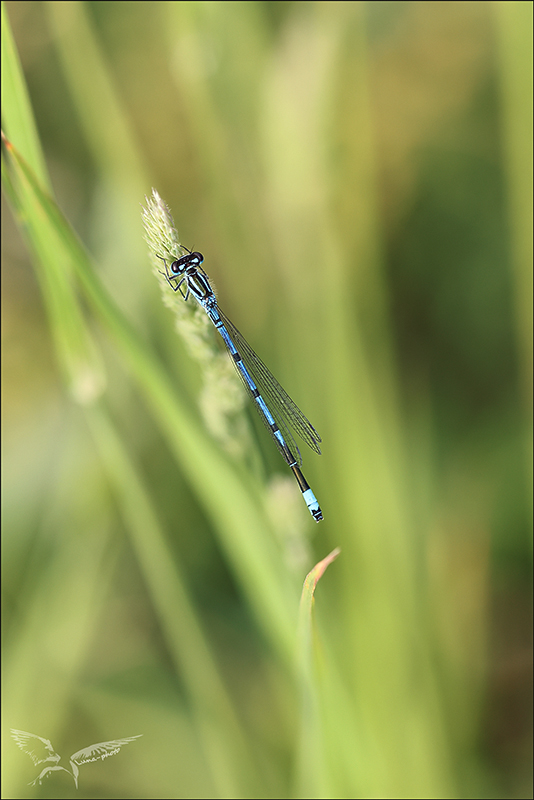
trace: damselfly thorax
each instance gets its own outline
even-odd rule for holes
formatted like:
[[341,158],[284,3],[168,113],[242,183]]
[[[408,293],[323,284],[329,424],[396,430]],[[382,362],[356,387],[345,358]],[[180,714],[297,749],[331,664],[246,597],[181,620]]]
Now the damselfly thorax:
[[[186,301],[191,293],[200,304],[205,306],[207,301],[216,298],[210,284],[208,277],[201,266],[204,259],[202,254],[198,252],[189,252],[179,259],[175,260],[168,266],[166,260],[161,257],[166,271],[160,271],[166,278],[173,291],[179,291]],[[183,289],[185,284],[185,292]]]

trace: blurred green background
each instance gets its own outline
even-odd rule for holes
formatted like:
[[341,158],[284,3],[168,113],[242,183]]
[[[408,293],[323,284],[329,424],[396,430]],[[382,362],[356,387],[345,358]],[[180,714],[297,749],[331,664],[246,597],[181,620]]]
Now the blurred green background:
[[[153,380],[142,381],[67,263],[64,274],[90,346],[87,365],[70,370],[50,308],[55,289],[28,250],[3,195],[3,795],[11,797],[532,797],[531,439],[532,377],[532,4],[528,2],[7,2],[5,6],[58,204],[83,242],[104,291],[147,349],[147,363],[167,379],[179,405],[162,420],[150,402]],[[244,428],[221,444],[209,433],[201,410],[204,376],[178,335],[150,269],[139,205],[154,186],[170,206],[183,244],[201,251],[223,308],[318,429],[325,445],[320,459],[303,446],[304,470],[326,517],[315,527],[287,470],[254,413],[239,412]],[[91,743],[144,734],[112,759],[81,766],[79,791],[65,772],[55,772],[36,788],[26,786],[39,772],[8,735],[12,727],[50,739],[68,767],[68,755]],[[312,650],[298,637],[298,600],[306,572],[337,545],[342,553],[317,585]],[[24,154],[24,146],[2,112],[7,135]]]

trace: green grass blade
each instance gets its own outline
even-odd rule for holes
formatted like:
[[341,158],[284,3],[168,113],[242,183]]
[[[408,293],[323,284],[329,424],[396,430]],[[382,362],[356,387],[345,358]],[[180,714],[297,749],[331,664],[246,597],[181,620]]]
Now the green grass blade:
[[317,678],[317,654],[314,642],[314,622],[313,617],[314,595],[317,584],[327,568],[339,555],[341,549],[337,548],[314,566],[305,578],[300,602],[298,636],[298,653],[301,700],[301,720],[299,753],[297,765],[296,790],[295,797],[317,797],[328,796],[333,784],[327,770],[324,735],[320,709],[321,688]]
[[25,80],[23,74],[3,2],[1,6],[1,85],[2,107],[2,124],[5,132],[9,139],[15,143],[18,149],[32,169],[40,182],[46,187],[50,185],[47,171],[32,110]]
[[64,246],[64,226],[59,215],[52,220],[46,216],[42,202],[44,190],[36,194],[34,190],[36,185],[30,170],[11,143],[3,141],[6,158],[3,167],[4,184],[14,210],[32,253],[49,318],[57,356],[66,384],[74,398],[81,403],[91,402],[102,393],[105,385],[105,377],[102,361],[80,307],[73,285],[70,272],[73,258],[77,253],[69,253]]

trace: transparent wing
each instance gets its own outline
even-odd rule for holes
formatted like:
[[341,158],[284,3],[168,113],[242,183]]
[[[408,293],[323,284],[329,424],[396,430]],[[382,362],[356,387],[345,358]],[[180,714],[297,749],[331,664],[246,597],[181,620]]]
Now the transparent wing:
[[[302,463],[300,452],[291,433],[294,430],[316,453],[321,454],[319,444],[321,438],[313,426],[254,351],[240,332],[222,311],[217,307],[218,312],[249,372],[282,432],[287,438],[288,444],[297,462]],[[245,380],[244,385],[248,389]]]

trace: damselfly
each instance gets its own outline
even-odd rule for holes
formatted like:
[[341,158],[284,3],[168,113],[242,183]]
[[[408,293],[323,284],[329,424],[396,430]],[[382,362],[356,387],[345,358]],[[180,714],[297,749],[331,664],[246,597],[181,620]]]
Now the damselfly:
[[295,431],[314,451],[320,454],[320,437],[315,429],[259,358],[237,329],[220,309],[206,273],[202,268],[203,256],[198,252],[190,252],[168,265],[162,257],[165,270],[163,274],[174,292],[179,291],[186,301],[191,295],[204,310],[220,334],[248,393],[284,459],[293,472],[310,513],[317,522],[324,518],[316,498],[300,470],[303,461],[291,431]]

